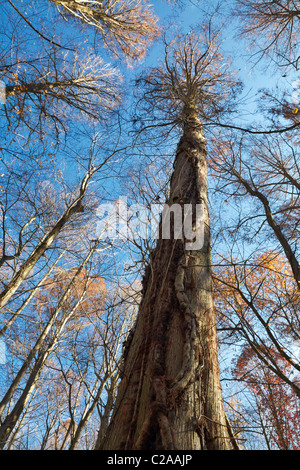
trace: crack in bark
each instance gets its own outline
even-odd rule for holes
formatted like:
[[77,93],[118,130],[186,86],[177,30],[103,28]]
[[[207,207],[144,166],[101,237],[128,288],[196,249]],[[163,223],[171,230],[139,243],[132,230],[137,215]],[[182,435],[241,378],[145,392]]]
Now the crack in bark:
[[194,370],[193,364],[195,363],[195,351],[196,327],[196,323],[193,311],[191,307],[189,299],[186,293],[185,282],[185,274],[188,262],[188,255],[183,255],[178,264],[174,285],[177,298],[180,305],[185,323],[185,337],[183,351],[183,365],[172,384],[170,385],[170,389],[174,392],[180,393],[191,380]]

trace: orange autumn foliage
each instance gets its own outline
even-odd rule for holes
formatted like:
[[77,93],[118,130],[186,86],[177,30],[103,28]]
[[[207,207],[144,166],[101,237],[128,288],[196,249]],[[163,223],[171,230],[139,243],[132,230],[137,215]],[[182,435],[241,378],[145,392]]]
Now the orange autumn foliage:
[[[215,297],[219,312],[226,311],[229,304],[237,314],[251,321],[252,313],[245,299],[246,296],[254,301],[256,307],[266,321],[266,326],[276,323],[276,328],[283,328],[286,332],[290,325],[286,318],[282,314],[282,309],[278,308],[281,302],[283,306],[288,302],[295,307],[300,304],[300,293],[296,288],[290,267],[285,258],[278,253],[271,252],[267,252],[257,256],[252,262],[246,265],[240,264],[235,264],[229,261],[228,266],[215,269]],[[244,292],[244,297],[240,294]]]
[[[244,348],[242,352],[235,363],[234,371],[234,377],[242,382],[254,397],[262,419],[265,423],[266,427],[265,434],[266,434],[271,448],[278,448],[281,450],[300,450],[300,400],[292,390],[275,374],[271,370],[258,360],[256,354],[250,346]],[[268,352],[284,372],[286,376],[292,375],[292,369],[289,363],[282,358],[273,348],[268,348]],[[262,348],[267,348],[263,344]]]
[[74,276],[78,268],[72,268],[68,270],[58,270],[55,275],[48,279],[47,283],[39,294],[36,295],[36,300],[35,305],[40,314],[51,315],[57,307],[59,300],[61,299],[71,282],[72,284],[71,289],[62,307],[63,313],[67,313],[79,303],[73,316],[73,320],[77,320],[84,327],[85,325],[84,318],[88,319],[92,315],[97,315],[102,312],[104,305],[107,293],[104,280],[96,275],[90,275],[87,270],[83,270],[80,274],[75,277]]
[[158,20],[151,6],[144,0],[133,0],[111,1],[113,0],[98,1],[86,0],[82,2],[70,0],[68,1],[52,0],[56,5],[60,13],[63,17],[76,19],[80,21],[82,26],[93,27],[100,36],[104,44],[113,53],[118,55],[120,53],[126,57],[128,63],[144,58],[148,47],[160,34],[160,30],[158,26]]

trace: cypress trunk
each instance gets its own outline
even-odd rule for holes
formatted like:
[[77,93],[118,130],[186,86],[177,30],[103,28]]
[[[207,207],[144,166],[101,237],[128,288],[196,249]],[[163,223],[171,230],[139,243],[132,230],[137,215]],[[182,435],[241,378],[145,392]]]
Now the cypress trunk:
[[[110,425],[99,449],[118,450],[227,450],[231,448],[230,435],[224,410],[219,376],[218,353],[212,285],[209,218],[207,190],[206,147],[200,122],[195,112],[189,111],[182,136],[178,144],[167,205],[179,204],[182,208],[187,204],[193,204],[193,227],[201,222],[203,230],[203,243],[196,249],[188,245],[186,237],[166,239],[159,238],[143,280],[143,292],[137,321],[124,349],[124,369]],[[203,211],[202,221],[197,220],[195,209],[201,203]]]

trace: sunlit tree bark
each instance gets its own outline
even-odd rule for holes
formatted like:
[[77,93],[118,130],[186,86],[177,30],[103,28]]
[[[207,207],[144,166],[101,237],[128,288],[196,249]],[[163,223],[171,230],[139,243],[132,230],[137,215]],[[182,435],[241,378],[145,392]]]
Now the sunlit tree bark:
[[[199,40],[191,37],[180,39],[172,51],[174,63],[170,61],[171,51],[167,45],[165,66],[154,70],[144,79],[148,89],[147,97],[148,105],[151,101],[175,123],[181,123],[183,131],[177,148],[167,205],[171,207],[176,204],[182,213],[187,205],[193,207],[192,225],[193,229],[188,235],[186,221],[182,217],[179,237],[173,220],[170,239],[160,236],[143,279],[143,293],[136,325],[126,345],[124,353],[124,371],[110,425],[101,445],[100,449],[140,449],[227,450],[232,448],[233,435],[224,412],[219,376],[218,353],[212,285],[210,236],[210,225],[208,207],[206,158],[206,146],[200,118],[215,112],[217,97],[215,86],[226,78],[216,59],[220,59],[214,42],[211,37],[208,44],[201,53]],[[200,207],[203,213],[203,219],[195,209]],[[198,235],[203,228],[203,237]]]

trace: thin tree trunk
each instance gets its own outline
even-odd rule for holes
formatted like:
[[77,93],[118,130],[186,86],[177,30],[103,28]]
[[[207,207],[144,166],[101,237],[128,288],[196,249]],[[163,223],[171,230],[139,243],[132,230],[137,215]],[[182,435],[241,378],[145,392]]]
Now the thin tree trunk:
[[75,450],[80,438],[82,433],[88,422],[100,399],[103,392],[105,386],[109,377],[109,374],[103,378],[103,380],[98,386],[97,394],[93,397],[91,397],[91,402],[87,403],[83,414],[77,426],[73,436],[72,436],[70,441],[69,450]]
[[[27,403],[26,408],[23,413],[22,417],[19,421],[17,426],[15,426],[14,431],[10,437],[10,439],[6,446],[6,450],[11,450],[12,446],[13,446],[24,421],[26,417],[28,412],[29,412],[30,406],[35,397],[36,391],[36,390],[31,394],[30,399]],[[28,446],[27,445],[26,450],[28,450]]]
[[[195,210],[196,204],[202,204],[203,212],[204,242],[200,248],[194,250],[186,246],[187,239],[159,239],[150,263],[143,280],[143,295],[135,329],[124,355],[124,370],[111,422],[100,448],[112,450],[128,449],[229,450],[231,446],[224,410],[219,375],[218,354],[212,286],[209,215],[208,208],[205,140],[196,113],[191,110],[177,149],[168,204],[192,204]],[[193,214],[193,225],[200,223]]]
[[5,446],[8,440],[14,429],[17,422],[24,410],[35,388],[37,382],[42,370],[44,363],[44,359],[45,353],[42,353],[34,366],[24,389],[20,397],[14,406],[12,410],[7,416],[1,425],[0,430],[0,449],[2,450]]
[[[2,328],[0,331],[0,339],[2,335],[3,336],[10,327],[19,316],[23,310],[30,302],[38,291],[41,286],[43,286],[45,280],[48,278],[60,259],[61,259],[65,252],[64,250],[58,257],[48,271],[38,283],[31,291],[29,295],[22,304],[6,323]],[[0,412],[1,414],[1,409]]]
[[283,232],[279,224],[275,220],[272,212],[270,206],[269,202],[266,196],[261,192],[254,187],[254,188],[243,178],[235,168],[232,168],[232,173],[245,188],[249,194],[253,197],[255,197],[261,201],[263,205],[268,225],[270,226],[283,249],[292,270],[298,289],[300,289],[300,268],[295,252]]
[[87,190],[89,180],[95,172],[97,168],[93,168],[87,172],[82,180],[78,196],[66,210],[59,220],[55,224],[44,236],[14,276],[5,288],[0,294],[0,309],[9,301],[41,257],[47,249],[48,249],[67,223],[75,213],[82,212],[83,209],[82,202]]
[[96,243],[88,253],[85,259],[74,275],[67,288],[60,300],[54,313],[26,359],[17,376],[1,403],[3,410],[8,400],[12,397],[17,385],[23,377],[34,357],[34,354],[38,353],[38,358],[33,367],[23,391],[21,395],[14,406],[13,410],[7,415],[0,427],[0,450],[4,447],[18,420],[21,415],[40,376],[44,366],[48,358],[60,337],[65,326],[68,321],[78,308],[85,296],[86,291],[83,292],[70,312],[64,315],[60,321],[58,326],[49,345],[46,345],[43,351],[47,335],[51,330],[52,325],[64,303],[76,278],[80,273],[97,248]]
[[100,414],[100,426],[97,437],[94,449],[98,451],[100,447],[107,430],[109,423],[109,418],[113,409],[114,401],[116,394],[118,382],[118,374],[117,374],[111,378],[111,385],[107,391],[108,395],[103,414]]
[[[96,246],[96,244],[89,252],[69,283],[58,303],[48,322],[41,333],[32,349],[31,349],[14,379],[5,395],[0,402],[0,416],[1,416],[7,404],[14,394],[25,374],[29,368],[34,358],[43,346],[47,336],[55,324],[62,309],[73,287],[76,280],[94,253]],[[85,290],[69,314],[64,316],[61,321],[65,322],[75,311],[79,304],[80,304],[85,293]]]

